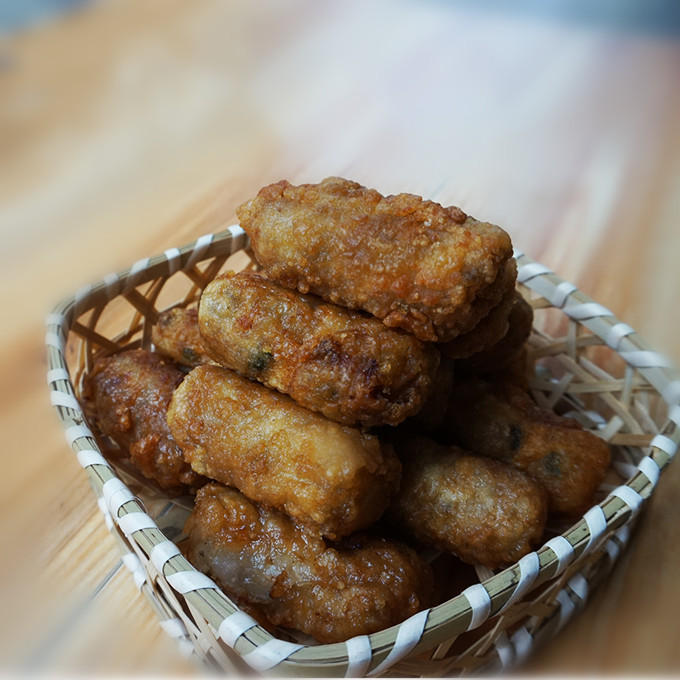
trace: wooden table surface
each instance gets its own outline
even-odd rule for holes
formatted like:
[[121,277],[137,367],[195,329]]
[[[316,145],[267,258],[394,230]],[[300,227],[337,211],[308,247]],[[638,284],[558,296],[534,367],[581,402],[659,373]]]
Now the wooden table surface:
[[[387,193],[411,191],[505,226],[518,247],[576,284],[644,335],[659,350],[680,363],[680,265],[680,41],[659,33],[585,23],[436,2],[193,1],[167,0],[98,2],[77,13],[5,38],[0,44],[0,293],[4,310],[0,426],[5,439],[0,487],[0,599],[5,613],[0,624],[0,671],[67,673],[193,673],[125,571],[79,465],[66,444],[46,388],[43,318],[59,297],[139,259],[235,222],[234,207],[271,180],[316,181],[331,174],[349,177]],[[609,581],[593,595],[584,612],[522,669],[534,673],[679,673],[680,547],[677,495],[680,491],[680,463],[669,466],[631,544]]]

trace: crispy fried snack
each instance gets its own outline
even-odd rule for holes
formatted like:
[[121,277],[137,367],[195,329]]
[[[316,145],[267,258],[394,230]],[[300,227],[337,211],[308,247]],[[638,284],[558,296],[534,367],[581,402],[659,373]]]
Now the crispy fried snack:
[[522,296],[519,292],[515,292],[508,318],[508,329],[504,336],[496,343],[464,359],[456,362],[456,367],[461,374],[474,375],[484,375],[505,370],[512,364],[517,361],[524,348],[531,331],[533,322],[533,308]]
[[455,554],[464,562],[496,568],[511,564],[528,552],[539,542],[544,531],[547,512],[547,502],[545,490],[522,471],[499,461],[469,454],[454,446],[446,447],[424,438],[412,438],[395,444],[403,466],[403,476],[400,491],[389,511],[393,521],[404,528],[417,540]]
[[92,403],[96,413],[96,422],[101,432],[110,437],[124,449],[128,450],[132,462],[147,478],[155,480],[163,489],[180,493],[184,487],[196,487],[205,482],[185,461],[181,450],[170,433],[166,421],[166,411],[176,385],[181,381],[183,374],[176,366],[164,362],[158,354],[137,348],[97,360],[92,371],[87,377],[85,388],[86,398]]
[[237,488],[251,499],[282,510],[295,519],[334,539],[368,526],[383,513],[398,484],[400,472],[399,462],[391,448],[380,444],[377,437],[333,422],[296,404],[293,400],[218,366],[202,365],[192,370],[175,392],[167,416],[170,430],[196,472]]
[[489,382],[478,379],[472,379],[465,382],[457,382],[450,405],[447,420],[451,440],[469,450],[508,462],[525,471],[545,487],[549,497],[549,510],[566,515],[582,514],[591,502],[610,464],[610,451],[607,443],[581,427],[579,423],[538,407],[525,391],[508,382]]
[[349,425],[395,425],[419,410],[431,389],[433,376],[439,362],[438,350],[409,335],[388,328],[378,320],[286,289],[253,272],[228,273],[212,281],[202,293],[199,311],[200,332],[207,352],[218,363],[267,386],[288,394],[302,406],[322,413],[330,419]]
[[209,360],[204,351],[198,327],[198,310],[194,308],[175,308],[165,311],[160,314],[156,324],[152,327],[152,340],[157,352],[172,359],[180,364],[188,366],[195,366],[205,363]]
[[239,207],[237,212],[241,225],[250,237],[255,257],[269,277],[288,287],[304,293],[312,292],[327,300],[352,309],[362,309],[381,319],[387,326],[402,328],[422,340],[445,342],[471,330],[500,300],[507,290],[506,263],[514,265],[510,237],[499,227],[473,219],[454,206],[447,208],[409,193],[384,197],[378,192],[341,178],[331,177],[318,184],[293,186],[285,180],[262,188],[256,197]]
[[472,356],[497,344],[507,334],[509,327],[509,319],[511,311],[515,303],[515,296],[520,295],[511,288],[503,297],[499,303],[469,332],[459,336],[450,342],[440,344],[439,348],[443,356],[453,359],[461,359]]
[[367,537],[350,538],[340,546],[328,547],[320,536],[307,532],[282,513],[253,503],[235,490],[211,482],[197,493],[195,508],[186,525],[188,540],[187,557],[195,566],[215,579],[228,595],[244,605],[265,623],[297,629],[324,643],[338,642],[359,635],[369,634],[397,623],[431,604],[432,576],[428,566],[410,548],[381,538]]

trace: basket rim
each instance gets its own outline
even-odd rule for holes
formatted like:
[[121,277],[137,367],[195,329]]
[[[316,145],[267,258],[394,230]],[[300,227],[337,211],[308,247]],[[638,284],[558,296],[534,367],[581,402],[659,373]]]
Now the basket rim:
[[609,535],[634,519],[645,500],[651,497],[659,477],[676,452],[680,436],[680,383],[669,360],[651,348],[630,326],[619,321],[613,313],[539,263],[517,250],[518,280],[548,303],[591,331],[627,363],[642,374],[669,407],[669,431],[652,438],[649,453],[640,462],[634,474],[576,521],[571,527],[509,567],[477,583],[452,598],[381,631],[336,644],[298,645],[275,638],[240,609],[210,580],[194,568],[165,536],[101,454],[76,396],[65,356],[66,341],[73,325],[82,314],[123,294],[134,304],[134,288],[157,277],[191,269],[198,262],[220,255],[229,255],[248,247],[248,239],[241,226],[233,225],[219,232],[205,235],[180,248],[170,248],[162,254],[137,260],[131,267],[83,287],[56,305],[46,319],[47,376],[52,402],[63,425],[67,439],[92,482],[109,528],[118,528],[136,551],[140,549],[158,574],[169,582],[191,611],[197,610],[224,642],[257,671],[276,669],[285,673],[311,675],[334,668],[335,673],[369,671],[371,676],[385,671],[408,654],[430,649],[450,637],[476,628],[518,600],[528,590],[561,574],[569,565],[587,555]]

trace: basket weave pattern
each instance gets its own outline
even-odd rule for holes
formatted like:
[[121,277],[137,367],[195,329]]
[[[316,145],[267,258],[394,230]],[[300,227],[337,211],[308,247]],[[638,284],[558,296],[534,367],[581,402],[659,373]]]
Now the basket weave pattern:
[[[635,332],[604,308],[542,266],[516,251],[521,289],[534,308],[537,320],[530,341],[530,357],[537,366],[531,392],[541,406],[567,412],[614,445],[612,471],[595,504],[579,521],[562,531],[561,526],[541,548],[498,573],[478,567],[479,581],[452,599],[378,633],[328,645],[312,645],[272,636],[232,603],[212,580],[194,569],[158,526],[169,502],[142,484],[137,498],[103,454],[78,398],[83,377],[99,353],[151,345],[151,329],[163,307],[193,303],[211,279],[239,252],[243,267],[247,236],[236,225],[184,247],[138,261],[129,269],[82,289],[56,307],[47,319],[48,384],[68,441],[89,478],[108,526],[120,543],[125,564],[160,616],[162,628],[179,641],[180,649],[222,669],[241,671],[245,668],[297,676],[345,676],[389,674],[412,676],[492,672],[521,663],[534,645],[556,634],[613,566],[646,499],[651,495],[662,471],[675,454],[680,436],[680,382],[665,358],[649,348]],[[168,305],[160,303],[170,289],[179,291]]]

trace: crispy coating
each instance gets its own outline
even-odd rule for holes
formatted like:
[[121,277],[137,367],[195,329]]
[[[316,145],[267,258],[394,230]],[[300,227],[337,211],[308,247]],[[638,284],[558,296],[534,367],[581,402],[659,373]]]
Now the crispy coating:
[[428,567],[411,548],[381,538],[369,537],[352,537],[339,546],[329,547],[319,535],[306,531],[282,513],[253,503],[236,490],[212,483],[198,491],[195,508],[186,525],[189,540],[187,557],[195,566],[209,575],[237,602],[247,605],[250,611],[265,623],[297,629],[324,643],[338,642],[359,635],[369,634],[395,624],[431,604],[432,576]]
[[112,438],[124,449],[128,450],[132,462],[147,478],[155,480],[163,489],[180,492],[184,487],[196,487],[205,481],[185,461],[181,450],[171,435],[166,422],[166,411],[176,385],[181,381],[183,374],[176,366],[164,362],[159,355],[142,349],[137,349],[98,359],[87,379],[86,392],[95,409],[97,425],[102,433]]
[[257,196],[237,209],[240,224],[250,237],[255,257],[269,277],[288,287],[304,293],[312,292],[327,300],[352,309],[362,309],[381,319],[387,326],[402,328],[422,340],[445,342],[471,330],[500,300],[506,291],[504,269],[512,254],[511,238],[500,227],[475,220],[455,207],[446,207],[411,194],[387,196],[342,178],[330,177],[319,184],[291,185],[285,180],[262,188]]
[[453,359],[462,359],[474,355],[495,345],[507,334],[509,327],[509,316],[514,305],[516,292],[512,287],[505,294],[499,303],[469,332],[459,336],[450,342],[440,344],[439,348],[443,356]]
[[510,465],[486,457],[471,455],[454,446],[446,447],[424,438],[410,438],[395,444],[403,466],[402,484],[390,510],[393,521],[404,528],[419,541],[453,553],[465,562],[495,568],[511,564],[528,552],[540,541],[544,530],[547,513],[547,501],[544,489],[526,474]]
[[212,281],[202,293],[199,312],[200,331],[206,351],[217,363],[289,395],[301,405],[340,423],[351,425],[395,425],[418,411],[431,391],[433,376],[439,362],[437,349],[407,334],[388,328],[378,320],[286,289],[253,272],[228,273]]
[[204,350],[198,327],[198,310],[194,308],[178,308],[168,309],[160,314],[156,324],[152,327],[152,340],[157,352],[172,359],[178,363],[188,366],[196,366],[209,360]]
[[525,471],[545,487],[549,498],[549,510],[566,515],[581,515],[593,501],[593,495],[603,480],[610,463],[610,449],[606,442],[581,427],[578,422],[538,407],[525,391],[508,382],[489,382],[477,379],[456,383],[447,419],[449,435],[454,442],[474,452],[506,461]]
[[391,447],[381,445],[375,436],[333,422],[298,405],[291,399],[218,366],[202,365],[192,370],[175,392],[167,416],[171,432],[196,472],[237,488],[251,499],[277,508],[331,538],[345,536],[372,523],[382,514],[398,485],[401,467]]
[[508,329],[504,336],[495,344],[456,363],[456,367],[461,374],[474,375],[484,375],[505,370],[518,360],[525,346],[532,329],[533,319],[533,308],[522,296],[519,292],[515,292],[508,318]]

